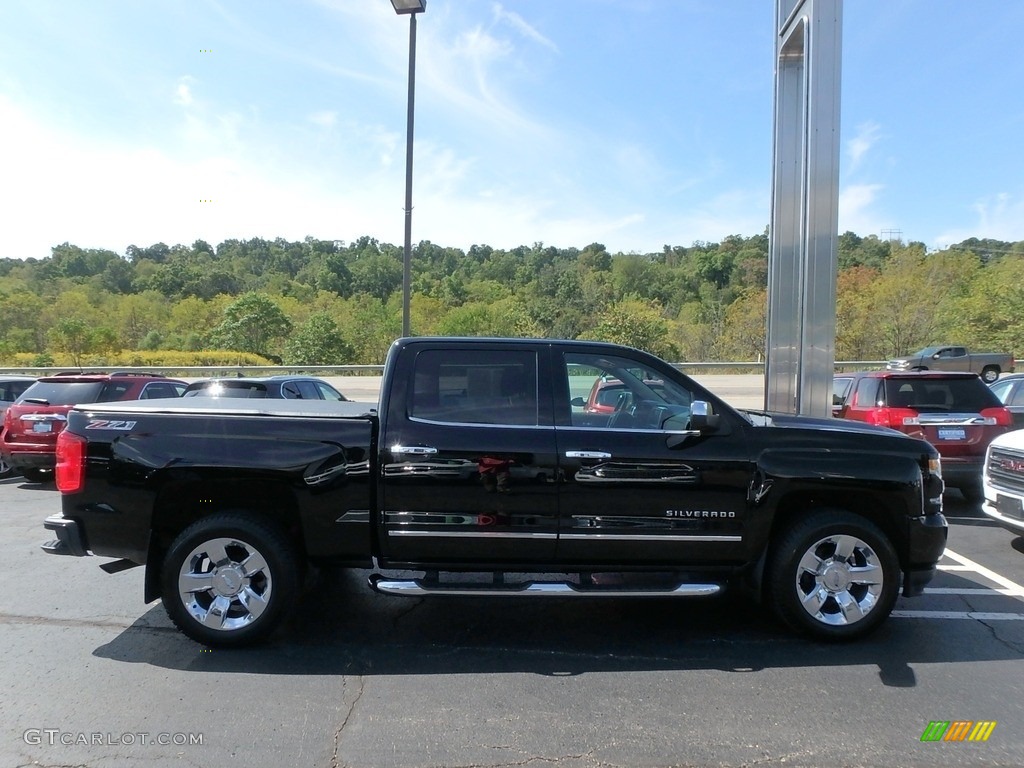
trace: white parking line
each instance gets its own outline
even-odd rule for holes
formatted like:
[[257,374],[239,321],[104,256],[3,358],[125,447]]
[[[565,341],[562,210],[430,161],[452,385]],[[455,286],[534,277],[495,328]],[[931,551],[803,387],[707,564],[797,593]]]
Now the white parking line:
[[1024,614],[987,612],[930,611],[926,610],[916,611],[900,611],[894,610],[890,615],[897,618],[920,618],[943,619],[969,619],[981,621],[1004,620],[1024,620]]
[[946,548],[945,555],[971,570],[1000,585],[1009,591],[1014,596],[1024,598],[1024,587],[965,557]]
[[[925,594],[978,596],[997,595],[1024,599],[1024,587],[989,569],[947,548],[945,556],[957,562],[957,565],[939,565],[938,569],[945,572],[975,573],[1000,586],[996,588],[989,587],[967,588],[925,588]],[[964,619],[982,621],[1024,620],[1024,613],[999,612],[960,611],[903,610],[894,610],[890,615],[897,618],[930,619]]]

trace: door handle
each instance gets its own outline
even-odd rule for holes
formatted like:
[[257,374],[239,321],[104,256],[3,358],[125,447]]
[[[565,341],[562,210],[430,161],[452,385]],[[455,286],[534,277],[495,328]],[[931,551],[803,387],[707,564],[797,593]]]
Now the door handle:
[[613,457],[611,453],[599,451],[566,451],[565,454],[566,458],[591,459],[610,459]]
[[433,455],[439,453],[437,448],[426,446],[409,446],[395,445],[390,448],[391,454],[422,455]]

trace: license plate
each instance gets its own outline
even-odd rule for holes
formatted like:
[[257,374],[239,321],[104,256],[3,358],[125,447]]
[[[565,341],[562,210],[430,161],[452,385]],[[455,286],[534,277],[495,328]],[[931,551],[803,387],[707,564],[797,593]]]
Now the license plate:
[[966,430],[963,428],[939,427],[937,431],[939,440],[966,440]]
[[35,422],[33,424],[32,431],[35,433],[47,433],[52,431],[52,424],[49,422]]
[[1018,519],[1024,519],[1024,507],[1020,498],[1011,497],[1000,494],[997,494],[996,506],[999,512],[1004,515]]

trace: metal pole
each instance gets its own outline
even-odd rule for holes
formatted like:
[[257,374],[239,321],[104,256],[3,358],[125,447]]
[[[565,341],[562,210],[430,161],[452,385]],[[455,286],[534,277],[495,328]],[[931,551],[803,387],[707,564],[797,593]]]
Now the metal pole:
[[405,220],[405,232],[403,270],[403,318],[402,335],[406,337],[410,335],[411,260],[412,240],[412,195],[413,161],[414,110],[415,94],[416,20],[417,13],[410,13],[410,20],[408,90],[406,163]]

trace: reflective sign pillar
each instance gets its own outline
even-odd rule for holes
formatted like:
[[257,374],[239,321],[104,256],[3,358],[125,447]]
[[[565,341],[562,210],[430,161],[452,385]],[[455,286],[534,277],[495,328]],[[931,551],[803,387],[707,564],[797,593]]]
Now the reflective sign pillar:
[[770,238],[765,403],[768,410],[817,416],[830,415],[834,362],[837,255],[842,0],[776,0],[776,56],[772,204]]

